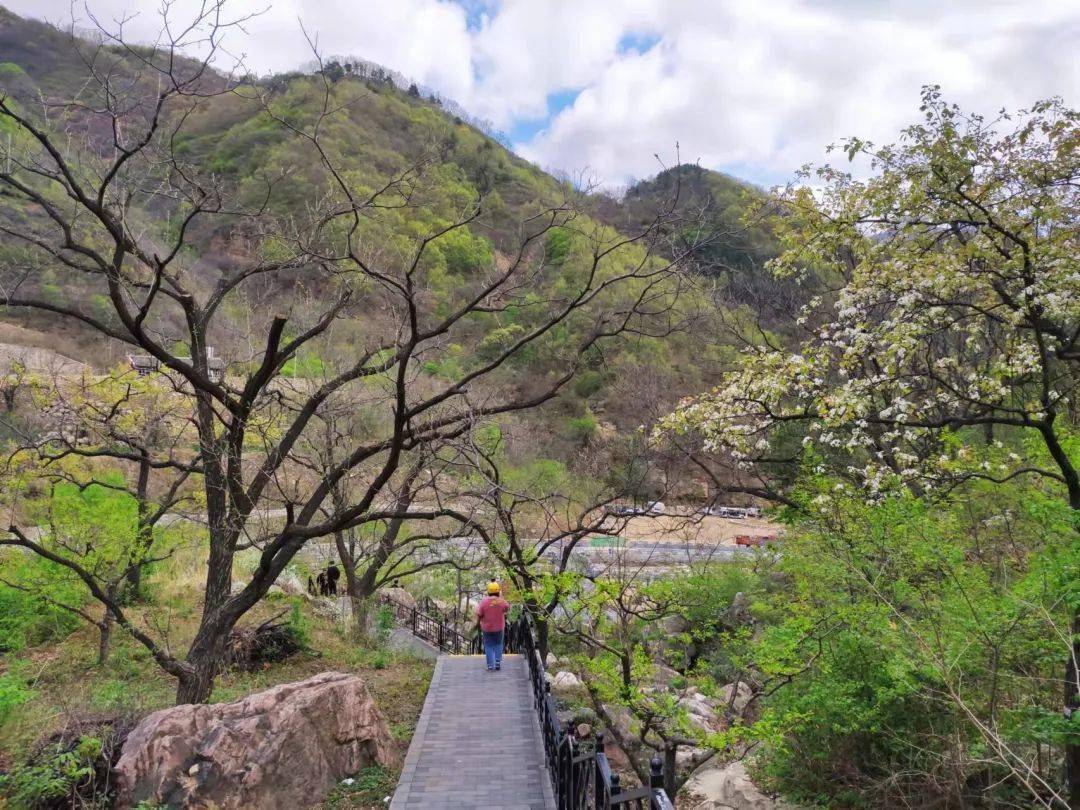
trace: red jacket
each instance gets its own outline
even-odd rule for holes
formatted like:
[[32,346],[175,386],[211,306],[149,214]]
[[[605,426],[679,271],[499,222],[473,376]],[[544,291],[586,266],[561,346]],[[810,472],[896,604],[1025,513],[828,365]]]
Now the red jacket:
[[485,632],[502,632],[505,628],[505,618],[510,609],[509,603],[500,596],[486,596],[479,604],[476,613],[480,623],[481,630]]

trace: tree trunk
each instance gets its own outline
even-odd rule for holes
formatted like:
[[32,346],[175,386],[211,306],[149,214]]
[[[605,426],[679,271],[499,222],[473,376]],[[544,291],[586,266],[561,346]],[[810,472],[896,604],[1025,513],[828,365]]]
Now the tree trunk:
[[114,617],[111,611],[106,607],[103,612],[102,618],[98,626],[99,632],[98,655],[97,662],[98,666],[104,666],[108,661],[110,650],[111,640],[114,623]]
[[354,620],[354,627],[357,639],[362,641],[371,638],[371,633],[370,619],[371,609],[371,599],[364,597],[350,594],[351,601]]
[[[1080,693],[1078,693],[1078,680],[1080,676],[1076,665],[1080,658],[1080,607],[1074,610],[1072,621],[1072,651],[1065,669],[1064,692],[1065,714],[1071,721],[1071,725],[1074,735],[1080,724],[1077,719],[1080,712]],[[1080,808],[1080,743],[1072,742],[1065,745],[1065,765],[1066,793],[1071,807]]]
[[137,513],[137,534],[135,547],[130,559],[126,579],[129,598],[133,601],[139,601],[142,597],[142,580],[141,576],[143,563],[149,552],[153,539],[153,527],[149,525],[149,484],[151,469],[149,453],[144,447],[140,452],[140,456],[136,489]]
[[211,624],[203,624],[193,642],[186,660],[188,672],[179,679],[176,697],[177,705],[184,704],[207,703],[212,693],[215,679],[223,654],[228,631]]
[[192,662],[188,661],[193,665],[190,674],[181,679],[178,686],[175,701],[176,705],[207,703],[212,693],[215,670],[214,662],[207,658]]
[[546,617],[540,617],[539,614],[534,614],[534,619],[537,632],[537,646],[541,659],[546,667],[549,651],[549,624]]

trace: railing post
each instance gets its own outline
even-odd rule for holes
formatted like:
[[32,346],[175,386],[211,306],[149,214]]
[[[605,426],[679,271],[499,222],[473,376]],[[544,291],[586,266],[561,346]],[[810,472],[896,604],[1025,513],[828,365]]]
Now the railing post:
[[654,789],[664,789],[664,784],[663,762],[658,754],[657,754],[650,759],[650,787]]
[[611,772],[610,790],[610,794],[608,797],[607,806],[610,808],[616,808],[616,805],[613,800],[621,791],[621,780],[619,774],[615,772]]
[[593,810],[607,810],[607,801],[605,797],[606,785],[603,780],[601,769],[599,764],[598,755],[604,752],[604,736],[602,732],[598,732],[595,736],[594,749],[591,768],[591,780],[593,784]]
[[563,744],[559,746],[559,782],[557,786],[558,794],[557,800],[560,810],[570,809],[573,793],[573,773],[574,739],[570,721],[568,720],[565,735],[562,740]]

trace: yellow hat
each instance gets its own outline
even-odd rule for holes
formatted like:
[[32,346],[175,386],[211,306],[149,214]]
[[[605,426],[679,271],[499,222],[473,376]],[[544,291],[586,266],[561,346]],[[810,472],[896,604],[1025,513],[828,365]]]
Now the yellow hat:
[[492,581],[487,586],[487,593],[490,595],[496,595],[500,593],[501,587],[498,582]]

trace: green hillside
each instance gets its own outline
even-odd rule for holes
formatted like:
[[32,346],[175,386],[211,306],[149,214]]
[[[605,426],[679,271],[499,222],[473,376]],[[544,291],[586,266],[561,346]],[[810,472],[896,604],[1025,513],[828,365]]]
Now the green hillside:
[[[479,213],[469,225],[444,237],[427,252],[421,269],[427,307],[432,315],[447,311],[491,268],[507,261],[522,233],[523,223],[537,212],[570,201],[593,216],[547,235],[549,273],[535,280],[537,301],[587,264],[590,239],[598,233],[630,233],[647,223],[675,192],[673,176],[681,179],[679,209],[686,216],[685,233],[672,234],[672,249],[710,229],[723,229],[719,240],[707,240],[696,259],[703,283],[680,290],[673,328],[642,329],[595,353],[577,383],[541,414],[528,417],[555,454],[569,456],[608,427],[621,432],[670,407],[679,397],[708,386],[730,357],[715,317],[721,264],[728,259],[741,281],[759,275],[774,246],[764,231],[739,225],[740,213],[760,192],[723,175],[685,166],[631,189],[623,201],[581,195],[412,89],[402,89],[383,76],[351,76],[334,64],[321,74],[290,73],[248,83],[206,99],[176,128],[175,154],[228,192],[230,206],[240,209],[266,208],[283,222],[302,217],[310,204],[334,193],[334,182],[307,141],[292,130],[311,127],[325,108],[336,111],[322,126],[321,142],[357,196],[370,195],[393,179],[407,178],[388,204],[369,210],[360,225],[363,243],[380,262],[403,262],[422,235],[447,227],[479,204]],[[0,16],[0,84],[31,112],[36,97],[66,100],[84,90],[85,58],[124,75],[137,72],[129,54],[73,40],[63,31],[4,12]],[[529,326],[530,313],[517,307],[471,321],[468,342],[454,342],[427,359],[423,372],[439,377],[476,363]],[[198,255],[191,255],[191,273],[209,286],[250,248],[242,223],[217,220],[213,228],[192,223]],[[315,375],[352,356],[363,339],[389,325],[375,306],[290,368]],[[316,273],[296,272],[288,284],[279,276],[263,300],[293,311],[332,292]],[[507,386],[560,369],[560,346],[572,335],[564,330],[553,334],[504,376]],[[41,294],[56,299],[87,298],[105,315],[110,307],[76,275],[56,267],[40,274]],[[244,313],[236,312],[235,328],[211,336],[237,374],[243,372]],[[104,351],[98,336],[64,325],[70,343],[85,349],[76,358],[101,368],[102,357],[117,358],[117,350]],[[90,117],[79,125],[86,134],[84,150],[111,153],[111,138]],[[134,210],[150,226],[179,227],[183,205],[169,210]],[[5,319],[46,332],[54,328],[40,317],[11,312]],[[183,339],[183,324],[178,315],[171,323],[167,315],[156,327]],[[157,89],[145,76],[133,85],[148,105]],[[712,336],[707,353],[690,345],[690,332]],[[225,88],[222,77],[206,76],[201,87]],[[18,246],[4,246],[8,259],[18,261]],[[630,248],[624,261],[635,262],[639,255]]]

